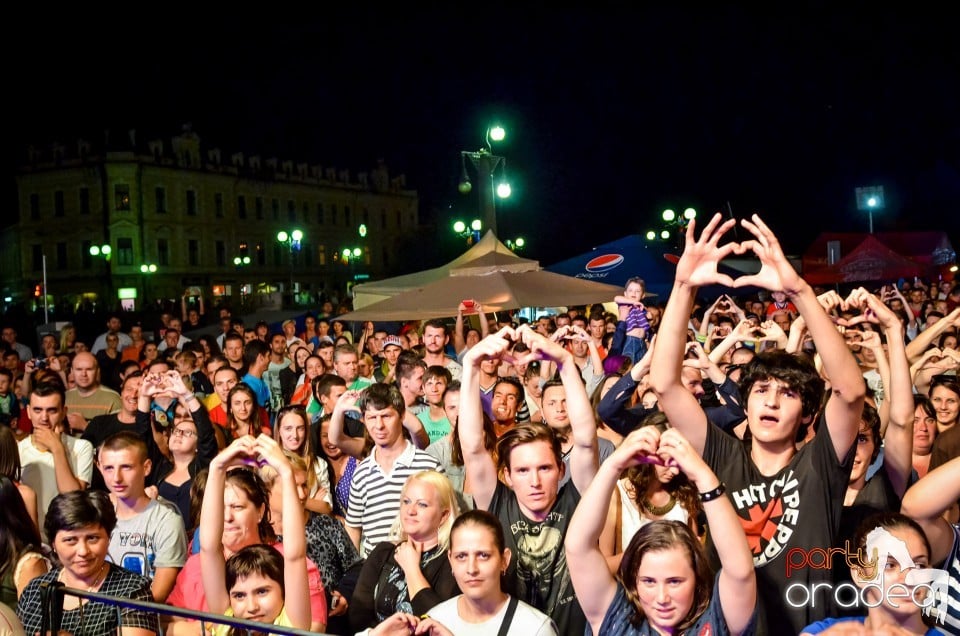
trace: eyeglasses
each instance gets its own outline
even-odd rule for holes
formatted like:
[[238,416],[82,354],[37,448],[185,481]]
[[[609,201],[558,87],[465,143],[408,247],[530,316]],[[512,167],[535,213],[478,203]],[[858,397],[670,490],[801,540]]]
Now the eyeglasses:
[[184,437],[189,438],[196,437],[198,433],[188,429],[176,428],[171,431],[171,436],[178,437]]

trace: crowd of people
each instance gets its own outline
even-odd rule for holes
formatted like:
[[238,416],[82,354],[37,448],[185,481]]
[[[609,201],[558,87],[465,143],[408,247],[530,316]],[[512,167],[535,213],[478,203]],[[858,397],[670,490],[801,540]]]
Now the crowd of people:
[[[960,634],[960,381],[960,284],[916,280],[839,290],[814,289],[792,268],[772,231],[756,216],[741,222],[749,241],[728,241],[734,222],[716,216],[699,231],[691,220],[669,299],[647,298],[642,278],[632,278],[611,301],[526,321],[496,320],[475,300],[461,303],[456,316],[402,324],[367,322],[355,328],[322,312],[272,328],[222,313],[217,336],[191,334],[206,318],[185,305],[182,320],[168,315],[155,341],[117,315],[88,347],[71,326],[43,337],[37,357],[4,327],[0,395],[0,622],[34,635],[47,620],[40,598],[46,583],[284,627],[336,634],[524,634]],[[134,608],[115,608],[67,594],[60,615],[62,632],[79,635],[200,634],[202,622]],[[717,267],[730,254],[753,254],[761,264],[758,273],[732,278]],[[704,301],[699,288],[718,285],[729,291]],[[214,626],[214,634],[239,634],[233,627]]]

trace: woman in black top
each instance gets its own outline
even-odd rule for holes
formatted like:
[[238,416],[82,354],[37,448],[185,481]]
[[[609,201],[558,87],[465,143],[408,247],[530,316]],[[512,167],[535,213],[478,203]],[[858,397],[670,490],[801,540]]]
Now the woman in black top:
[[459,512],[452,486],[443,474],[431,470],[417,473],[408,478],[401,495],[400,512],[391,530],[393,540],[379,543],[368,556],[360,573],[349,607],[350,624],[358,632],[373,627],[397,612],[411,613],[420,617],[436,605],[460,593],[446,554],[453,522]]

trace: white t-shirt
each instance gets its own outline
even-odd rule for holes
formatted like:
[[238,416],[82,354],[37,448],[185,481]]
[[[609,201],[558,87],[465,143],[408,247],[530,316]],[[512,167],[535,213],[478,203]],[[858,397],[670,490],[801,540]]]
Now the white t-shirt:
[[111,535],[108,556],[114,564],[153,580],[157,568],[180,568],[185,565],[188,554],[183,521],[176,507],[166,500],[159,498],[150,502],[142,512],[128,519],[119,519]]
[[[509,605],[509,599],[503,605],[496,615],[482,623],[468,623],[459,616],[457,607],[460,596],[456,596],[436,606],[429,611],[428,615],[458,636],[489,636],[498,634]],[[508,636],[558,636],[558,631],[550,617],[520,600],[507,632]]]
[[[40,451],[33,443],[31,435],[17,443],[22,467],[21,481],[35,490],[37,495],[38,519],[39,527],[46,541],[44,529],[45,514],[51,502],[59,493],[52,452]],[[76,478],[88,484],[91,482],[94,460],[94,449],[90,442],[61,434],[70,468]]]

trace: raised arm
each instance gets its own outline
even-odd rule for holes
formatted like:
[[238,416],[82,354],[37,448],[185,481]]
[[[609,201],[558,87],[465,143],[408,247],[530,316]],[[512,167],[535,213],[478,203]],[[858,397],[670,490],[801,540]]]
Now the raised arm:
[[732,219],[720,225],[721,215],[716,213],[704,229],[699,239],[695,239],[695,221],[691,221],[687,228],[684,252],[677,265],[674,285],[660,322],[657,345],[654,349],[650,372],[651,386],[657,395],[660,408],[674,425],[688,438],[695,449],[702,454],[707,432],[707,419],[695,396],[682,385],[681,374],[688,323],[699,285],[717,282],[732,285],[730,277],[718,273],[717,267],[721,259],[735,250],[734,243],[719,247],[719,241],[734,224]]
[[[667,460],[673,460],[701,494],[701,499],[709,528],[714,537],[723,538],[714,542],[721,567],[718,581],[721,609],[731,634],[741,634],[751,621],[757,605],[757,587],[752,552],[748,544],[741,521],[727,496],[716,491],[725,487],[677,428],[666,430],[661,436],[659,443],[659,456]],[[710,497],[704,497],[703,493],[710,493]]]
[[887,340],[887,351],[885,357],[882,351],[878,352],[878,359],[883,358],[883,366],[888,367],[887,378],[883,379],[885,390],[885,409],[888,420],[884,436],[884,446],[885,450],[884,467],[897,494],[902,497],[906,490],[912,469],[912,463],[914,404],[908,359],[906,355],[902,324],[895,314],[873,295],[869,295],[867,305],[878,318]]
[[461,384],[459,412],[457,427],[464,463],[466,477],[470,482],[477,509],[487,509],[492,500],[497,484],[497,469],[483,442],[483,413],[480,395],[479,365],[484,359],[491,358],[499,359],[509,350],[510,342],[507,338],[513,339],[516,335],[512,328],[506,327],[496,333],[483,339],[469,350],[464,357]]
[[761,270],[756,274],[738,278],[735,282],[737,287],[755,285],[773,291],[784,291],[803,317],[822,360],[824,371],[830,379],[831,394],[826,407],[826,421],[838,460],[846,456],[856,439],[865,391],[864,381],[857,363],[831,319],[820,304],[812,289],[796,272],[784,254],[777,238],[756,214],[751,221],[744,219],[741,224],[757,238],[743,243],[743,249],[752,250],[761,261]]
[[[960,324],[960,307],[958,307],[929,327],[919,332],[915,338],[906,346],[906,353],[908,360],[912,363],[918,361],[926,350],[938,339],[941,334],[949,328]],[[908,306],[906,300],[902,300],[903,304],[908,313],[910,311]]]
[[307,630],[311,628],[312,614],[308,581],[305,529],[306,523],[303,507],[300,501],[293,468],[277,442],[265,434],[261,434],[255,441],[255,448],[261,458],[278,472],[282,494],[282,527],[284,566],[284,609],[293,627]]
[[242,465],[244,461],[256,457],[255,439],[250,436],[244,436],[234,441],[211,461],[202,505],[204,520],[199,529],[201,576],[205,598],[210,611],[221,615],[230,607],[229,596],[225,584],[225,561],[223,553],[222,537],[224,520],[224,493],[226,472],[231,466]]
[[915,521],[922,527],[932,546],[931,565],[943,562],[949,554],[954,542],[954,530],[950,523],[943,517],[943,513],[953,505],[960,497],[960,456],[929,472],[906,491],[902,501],[901,512]]
[[596,421],[593,409],[580,373],[571,353],[565,348],[536,332],[528,326],[522,326],[517,333],[523,341],[530,348],[532,355],[551,358],[558,363],[560,376],[565,391],[568,416],[571,423],[573,444],[570,457],[571,478],[579,493],[583,493],[596,474],[599,463],[599,452]]
[[464,351],[466,347],[466,343],[463,329],[464,323],[463,314],[466,309],[462,301],[458,306],[453,333],[454,337],[454,351],[458,354]]
[[347,411],[361,412],[357,404],[362,392],[360,391],[345,391],[338,400],[330,417],[328,438],[330,442],[349,455],[358,459],[362,459],[365,443],[364,439],[351,437],[344,432],[344,419]]
[[608,568],[606,560],[599,547],[599,542],[606,518],[609,502],[622,471],[639,463],[644,459],[655,457],[659,439],[659,430],[649,425],[631,432],[617,449],[600,467],[595,477],[583,494],[569,525],[565,540],[567,564],[577,598],[594,634],[598,633],[606,612],[616,593],[616,580]]

